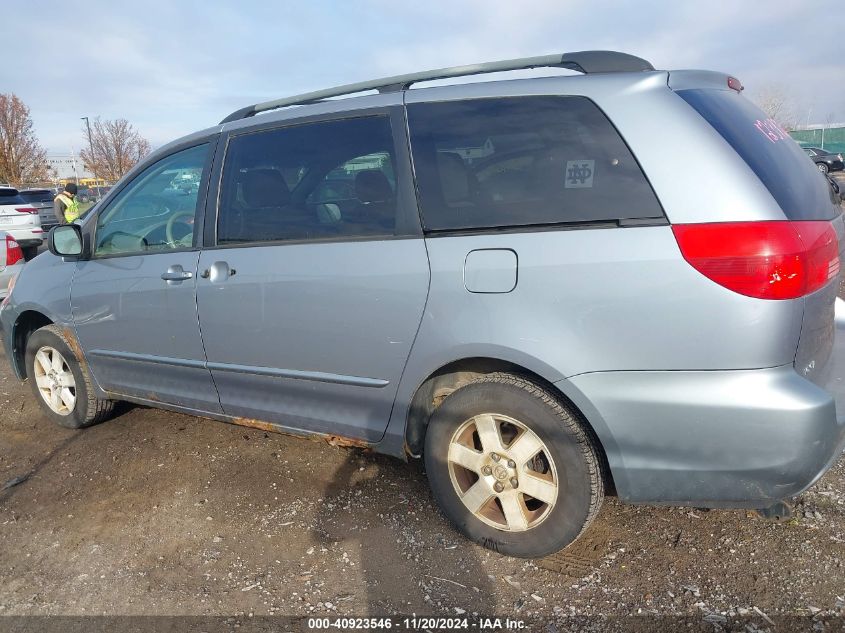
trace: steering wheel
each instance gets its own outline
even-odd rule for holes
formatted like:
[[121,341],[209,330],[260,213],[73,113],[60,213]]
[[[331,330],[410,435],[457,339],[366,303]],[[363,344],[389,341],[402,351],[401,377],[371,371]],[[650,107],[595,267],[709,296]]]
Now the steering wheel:
[[[183,211],[174,214],[168,219],[165,228],[166,238],[169,244],[175,244],[176,242],[173,236],[173,227],[177,219],[184,217],[193,217],[195,212]],[[185,224],[189,224],[186,221]]]

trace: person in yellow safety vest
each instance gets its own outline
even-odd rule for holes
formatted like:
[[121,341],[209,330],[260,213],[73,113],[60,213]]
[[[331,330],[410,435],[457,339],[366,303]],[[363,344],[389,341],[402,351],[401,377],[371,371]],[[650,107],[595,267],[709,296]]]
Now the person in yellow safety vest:
[[69,183],[65,185],[63,192],[56,196],[54,200],[54,213],[57,219],[60,224],[70,224],[80,216],[79,202],[75,199],[78,189],[76,183]]

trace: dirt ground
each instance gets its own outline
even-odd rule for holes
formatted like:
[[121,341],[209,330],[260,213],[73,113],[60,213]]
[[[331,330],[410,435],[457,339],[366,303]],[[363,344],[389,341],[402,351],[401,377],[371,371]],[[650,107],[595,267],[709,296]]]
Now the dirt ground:
[[[0,351],[0,630],[44,630],[46,621],[2,616],[65,616],[116,615],[229,616],[215,621],[224,630],[245,631],[258,620],[277,630],[273,616],[378,616],[414,613],[457,617],[496,616],[524,621],[525,629],[549,632],[568,630],[845,631],[845,458],[796,501],[793,519],[775,524],[745,512],[626,506],[608,497],[597,520],[578,542],[551,560],[525,561],[498,555],[467,542],[452,529],[433,504],[421,466],[364,452],[142,407],[121,406],[113,420],[81,432],[54,427],[42,417],[27,385],[17,383]],[[196,630],[218,630],[201,619]],[[56,631],[74,628],[64,621]],[[112,630],[127,630],[123,620]]]
[[0,359],[0,489],[0,532],[0,615],[226,615],[246,618],[271,615],[491,614],[521,618],[551,631],[569,616],[611,616],[590,622],[612,625],[614,615],[683,615],[712,629],[737,616],[754,616],[760,626],[788,614],[824,618],[845,612],[845,459],[797,501],[795,518],[782,525],[747,516],[745,512],[624,506],[609,498],[595,523],[581,540],[555,560],[525,561],[498,555],[471,544],[455,533],[435,508],[420,466],[346,448],[140,407],[123,406],[113,420],[81,432],[54,427],[41,416],[28,387],[13,379],[4,357]]

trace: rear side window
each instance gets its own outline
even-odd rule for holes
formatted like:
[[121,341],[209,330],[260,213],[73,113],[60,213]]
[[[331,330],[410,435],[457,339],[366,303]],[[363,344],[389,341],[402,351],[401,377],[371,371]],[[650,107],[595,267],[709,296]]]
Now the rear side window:
[[583,97],[540,96],[474,100],[408,105],[408,114],[412,150],[425,229],[445,230],[614,221],[628,219],[663,218],[662,210],[641,169],[615,128],[594,103]]
[[326,121],[248,133],[233,137],[229,143],[224,167],[218,215],[217,240],[220,244],[314,240],[328,240],[395,235],[397,222],[397,184],[395,176],[393,138],[389,121],[385,115]]
[[0,205],[27,204],[19,194],[18,190],[14,189],[0,189]]
[[832,219],[838,211],[833,202],[830,186],[804,150],[774,121],[743,96],[731,90],[691,89],[676,92],[692,107],[726,140],[755,173],[775,199],[787,217],[792,220],[821,220]]

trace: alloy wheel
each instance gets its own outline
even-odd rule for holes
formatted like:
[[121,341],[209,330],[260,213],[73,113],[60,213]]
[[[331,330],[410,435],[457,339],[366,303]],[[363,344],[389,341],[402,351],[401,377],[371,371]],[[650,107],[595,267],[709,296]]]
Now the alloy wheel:
[[555,465],[545,444],[533,431],[520,421],[503,415],[488,413],[475,416],[461,424],[450,440],[447,460],[451,482],[464,505],[480,520],[500,530],[518,532],[529,530],[540,524],[550,513],[558,498],[559,484]]
[[60,415],[69,415],[74,409],[76,401],[76,390],[75,379],[67,361],[59,351],[49,346],[43,346],[36,352],[33,365],[33,377],[39,392],[48,407],[54,412]]

